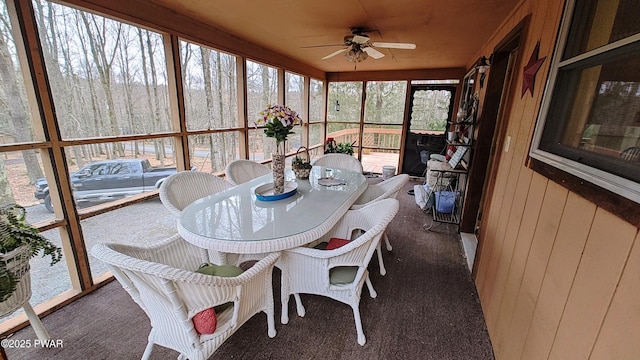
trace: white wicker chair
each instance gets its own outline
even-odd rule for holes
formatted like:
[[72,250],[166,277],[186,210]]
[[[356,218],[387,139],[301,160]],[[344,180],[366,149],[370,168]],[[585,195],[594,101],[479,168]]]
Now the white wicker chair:
[[[388,198],[396,198],[399,192],[406,184],[410,178],[408,174],[400,174],[376,184],[369,185],[365,191],[354,203],[350,209],[358,209],[377,201]],[[377,248],[378,261],[379,261],[380,274],[384,276],[386,273],[386,269],[384,265],[381,249],[382,242],[379,242]],[[388,251],[393,251],[386,232],[382,235]]]
[[159,196],[162,203],[174,216],[179,217],[182,210],[190,204],[199,199],[225,190],[233,186],[222,178],[210,173],[191,171],[183,171],[169,176],[161,185],[159,191]]
[[260,176],[270,173],[271,169],[265,165],[249,160],[239,159],[231,162],[226,166],[225,170],[226,180],[235,185],[242,184]]
[[[314,294],[329,297],[352,307],[357,333],[357,340],[360,345],[365,345],[366,339],[362,327],[359,309],[359,304],[363,285],[366,282],[371,297],[375,299],[377,295],[369,278],[367,266],[385,229],[398,211],[398,201],[394,199],[384,199],[357,210],[349,210],[336,226],[317,242],[327,241],[333,237],[350,239],[354,233],[365,232],[344,246],[331,250],[321,250],[309,247],[302,247],[284,251],[279,264],[282,274],[281,296],[282,304],[282,312],[281,323],[288,324],[288,301],[292,293],[296,301],[298,315],[302,317],[306,314],[299,293]],[[353,281],[340,284],[332,284],[330,278],[337,271],[346,271],[355,277]]]
[[[160,199],[164,206],[178,219],[182,210],[187,206],[199,199],[228,189],[234,185],[211,173],[191,171],[183,171],[169,176],[161,185],[159,192]],[[211,262],[218,264],[223,264],[227,262],[227,254],[210,250]]]
[[[272,285],[272,273],[274,265],[279,258],[280,253],[269,254],[239,276],[233,277],[221,277],[201,274],[194,272],[202,263],[208,262],[207,252],[183,240],[178,234],[151,248],[144,248],[118,244],[97,244],[92,249],[92,255],[107,264],[117,279],[134,300],[145,312],[150,319],[152,327],[142,359],[149,359],[154,343],[180,352],[179,359],[207,359],[236,331],[251,317],[260,312],[266,313],[269,337],[273,338],[276,334],[274,318],[274,305]],[[197,334],[191,318],[199,312],[228,302],[233,302],[233,306],[217,314],[217,326],[214,334],[204,335]]]
[[350,155],[339,153],[330,153],[322,156],[317,159],[312,164],[316,166],[321,166],[332,167],[350,170],[362,173],[363,169],[361,162],[356,158]]

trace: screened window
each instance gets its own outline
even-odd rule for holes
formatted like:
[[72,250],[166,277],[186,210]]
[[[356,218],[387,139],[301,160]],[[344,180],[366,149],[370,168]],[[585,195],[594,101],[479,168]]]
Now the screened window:
[[[304,122],[309,122],[304,115],[303,99],[304,93],[304,77],[290,72],[285,72],[285,87],[286,91],[285,100],[285,104],[300,115]],[[297,126],[292,130],[294,133],[289,135],[286,144],[287,148],[286,151],[289,152],[295,151],[303,144],[302,137],[303,128],[301,126]]]
[[359,147],[360,127],[363,90],[363,82],[331,82],[328,89],[327,130],[327,138],[332,138],[338,143],[349,143]]
[[536,158],[640,203],[640,24],[637,20],[637,1],[629,0],[616,1],[602,0],[583,1],[578,7],[571,1],[566,12],[559,43],[551,69],[550,90],[546,92],[531,154]]
[[[247,91],[247,105],[248,123],[250,128],[254,127],[255,122],[259,116],[260,111],[266,109],[268,105],[273,105],[278,104],[278,69],[247,60],[246,65]],[[271,138],[266,137],[262,128],[258,130],[250,130],[248,138],[249,146],[249,160],[260,161],[266,159],[270,159],[272,153],[275,149],[275,141]]]
[[207,129],[221,129],[236,128],[241,126],[238,119],[238,111],[236,57],[199,45],[181,41],[180,51],[187,129],[191,131]]
[[69,139],[131,135],[165,132],[170,130],[166,65],[163,40],[160,34],[97,15],[46,1],[34,1],[41,42],[62,139]]

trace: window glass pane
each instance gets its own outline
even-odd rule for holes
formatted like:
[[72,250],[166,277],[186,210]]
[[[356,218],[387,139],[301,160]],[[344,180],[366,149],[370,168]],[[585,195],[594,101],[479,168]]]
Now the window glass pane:
[[114,136],[128,134],[144,134],[170,131],[166,66],[162,35],[150,31],[69,7],[40,0],[35,0],[34,4],[41,42],[61,134],[64,139]]
[[0,144],[17,143],[34,141],[36,139],[33,128],[32,110],[37,117],[37,108],[31,109],[28,103],[23,75],[22,68],[28,69],[28,64],[20,64],[17,51],[21,45],[14,41],[14,33],[12,28],[16,26],[16,35],[18,29],[16,24],[11,23],[5,0],[0,2],[0,15],[2,19],[0,23],[0,29],[2,36],[0,40]]
[[365,122],[372,123],[385,123],[402,124],[404,119],[404,113],[407,85],[406,81],[373,81],[367,83],[367,93],[365,105]]
[[198,171],[204,172],[219,173],[223,172],[227,164],[233,160],[240,158],[239,143],[240,145],[240,132],[235,131],[196,135],[188,137],[191,165],[196,167]]
[[637,0],[588,0],[576,2],[575,11],[570,30],[571,34],[567,40],[567,44],[564,55],[564,59],[570,58],[610,43],[623,39],[632,35],[640,33],[640,23],[638,19],[640,8]]
[[277,69],[247,60],[246,62],[247,66],[247,98],[248,120],[249,126],[253,126],[254,122],[259,116],[260,111],[266,109],[268,105],[274,105],[278,104],[278,82]]
[[581,163],[598,168],[631,180],[640,181],[640,156],[630,156],[630,152],[640,148],[640,74],[639,70],[640,44],[590,59],[571,68],[561,69],[558,76],[540,147]]
[[46,181],[43,169],[41,163],[40,153],[35,150],[26,150],[19,152],[0,152],[0,206],[14,203],[23,206],[26,210],[28,214],[34,213],[38,221],[49,220],[54,218],[53,213],[47,211],[43,205],[45,193],[36,189],[46,189]]
[[234,128],[239,127],[238,112],[236,57],[196,44],[180,41],[180,49],[187,130],[217,129]]
[[309,114],[309,122],[319,122],[324,120],[324,109],[323,102],[324,82],[314,79],[310,79],[310,85]]
[[66,151],[72,156],[66,157],[70,172],[75,201],[80,208],[88,207],[120,199],[129,196],[158,189],[163,179],[176,172],[176,166],[173,146],[170,137],[156,139],[74,146]]
[[323,124],[311,124],[309,127],[309,145],[310,147],[324,143],[323,132]]
[[[360,122],[361,112],[361,103],[363,86],[362,82],[334,82],[329,83],[328,106],[328,121],[343,122]],[[336,101],[339,105],[339,110],[337,110]]]
[[331,137],[338,143],[350,143],[356,146],[358,145],[359,133],[360,125],[358,124],[329,123],[327,127],[327,138]]
[[[177,220],[163,205],[159,199],[155,198],[147,201],[131,205],[85,219],[81,222],[86,248],[91,249],[95,244],[103,242],[125,244],[144,247],[152,246],[165,239],[177,233]],[[105,263],[89,255],[89,260],[92,276],[95,278],[109,271]],[[136,219],[135,223],[127,220]]]
[[[29,303],[34,307],[55,297],[72,288],[67,263],[66,255],[63,251],[63,256],[61,260],[55,264],[51,266],[51,256],[42,257],[42,251],[38,255],[30,259],[30,272],[31,288],[32,294]],[[56,228],[46,231],[41,232],[40,234],[57,246],[62,248],[60,234],[60,230]],[[27,217],[27,221],[32,224],[45,220],[48,216],[43,212],[28,212]],[[19,309],[1,320],[4,321],[11,319],[23,313],[23,307]]]
[[413,102],[411,108],[410,132],[431,131],[444,131],[446,126],[453,99],[451,90],[435,90],[425,89],[423,90],[416,90],[413,95]]

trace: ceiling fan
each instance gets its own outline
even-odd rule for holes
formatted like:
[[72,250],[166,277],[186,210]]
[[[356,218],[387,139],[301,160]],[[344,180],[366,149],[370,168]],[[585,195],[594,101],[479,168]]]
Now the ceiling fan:
[[323,45],[326,46],[344,46],[346,47],[329,54],[321,59],[323,60],[328,59],[340,54],[343,53],[347,61],[352,62],[362,62],[370,56],[374,59],[379,59],[386,56],[375,48],[408,49],[415,49],[417,45],[410,43],[384,42],[370,42],[370,39],[365,30],[361,28],[352,28],[351,34],[344,36],[344,44],[338,45]]

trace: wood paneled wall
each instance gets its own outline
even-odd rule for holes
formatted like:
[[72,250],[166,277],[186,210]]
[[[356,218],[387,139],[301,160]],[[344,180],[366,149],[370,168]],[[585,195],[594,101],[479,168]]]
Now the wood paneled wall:
[[[503,133],[511,138],[511,144],[507,152],[501,147],[496,172],[492,174],[494,187],[487,192],[493,195],[486,200],[479,235],[479,249],[475,279],[495,353],[497,359],[637,359],[640,355],[640,236],[638,228],[530,169],[526,164],[532,135],[546,80],[564,4],[562,0],[523,0],[508,20],[485,46],[480,55],[492,54],[495,46],[523,19],[531,14],[519,64],[515,68],[517,73],[507,95],[511,105],[505,112],[507,124]],[[540,57],[548,57],[536,77],[534,96],[528,93],[521,97],[522,69],[540,39]]]

